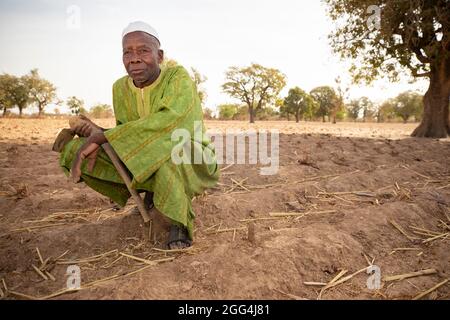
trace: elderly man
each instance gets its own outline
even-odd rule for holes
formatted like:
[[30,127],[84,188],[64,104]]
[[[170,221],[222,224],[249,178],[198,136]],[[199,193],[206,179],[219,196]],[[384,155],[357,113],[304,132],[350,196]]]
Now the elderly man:
[[[174,129],[184,129],[191,133],[194,133],[194,122],[202,124],[202,110],[196,87],[186,70],[180,66],[162,66],[163,56],[158,35],[152,27],[142,22],[134,22],[124,29],[122,36],[123,56],[123,63],[128,74],[115,82],[113,86],[113,103],[117,127],[110,129],[104,129],[97,126],[87,118],[72,131],[82,137],[72,140],[64,146],[61,152],[60,164],[64,170],[75,182],[84,181],[88,186],[111,199],[123,207],[131,195],[109,158],[100,147],[104,143],[109,142],[132,176],[133,187],[140,192],[146,192],[145,201],[147,208],[153,206],[172,223],[168,243],[170,249],[184,248],[191,245],[193,238],[193,223],[195,215],[191,203],[192,198],[217,183],[219,172],[216,162],[190,164],[186,163],[176,164],[172,161],[171,154],[175,144],[170,137]],[[202,141],[190,141],[193,147],[208,152],[214,160],[214,151],[209,146],[209,140],[203,136]]]

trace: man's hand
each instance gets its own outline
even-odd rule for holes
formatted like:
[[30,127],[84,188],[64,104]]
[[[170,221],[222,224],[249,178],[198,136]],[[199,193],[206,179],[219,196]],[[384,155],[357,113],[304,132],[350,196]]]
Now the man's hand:
[[74,183],[76,183],[80,180],[81,174],[81,167],[83,159],[88,159],[88,171],[91,173],[95,165],[96,158],[102,144],[108,142],[102,130],[93,130],[91,134],[86,141],[82,146],[77,153],[75,160],[73,162],[71,170],[71,177]]
[[97,125],[84,115],[78,115],[78,123],[72,128],[71,129],[74,133],[81,137],[88,137],[95,131],[104,131],[104,129]]

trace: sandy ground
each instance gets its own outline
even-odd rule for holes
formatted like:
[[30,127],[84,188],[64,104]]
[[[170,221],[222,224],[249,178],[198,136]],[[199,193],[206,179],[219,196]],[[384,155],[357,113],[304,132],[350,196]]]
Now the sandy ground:
[[[250,127],[247,123],[210,121],[205,124],[213,131],[235,128],[279,129],[280,133],[280,169],[277,175],[260,176],[259,165],[223,165],[220,185],[193,200],[197,214],[194,246],[185,252],[165,252],[145,241],[144,230],[139,215],[133,214],[133,202],[117,211],[109,200],[81,184],[71,184],[58,166],[58,155],[51,151],[53,140],[60,129],[66,127],[66,120],[38,119],[0,119],[0,280],[0,297],[8,299],[38,298],[75,299],[390,299],[410,299],[441,283],[439,287],[422,299],[449,299],[450,293],[450,253],[450,140],[415,139],[408,137],[415,124],[385,124],[260,122]],[[78,265],[81,271],[81,291],[66,292],[68,265]],[[368,288],[366,268],[372,264],[381,269],[381,288]],[[429,274],[393,281],[387,277],[429,269]],[[112,125],[113,120],[102,120],[99,125]],[[336,277],[340,276],[333,286],[323,287]]]

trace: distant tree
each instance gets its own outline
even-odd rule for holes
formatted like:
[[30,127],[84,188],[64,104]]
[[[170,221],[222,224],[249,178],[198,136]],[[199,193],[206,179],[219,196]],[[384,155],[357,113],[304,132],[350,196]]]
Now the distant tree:
[[284,108],[285,112],[289,113],[294,114],[297,123],[305,116],[310,116],[314,113],[315,102],[313,98],[307,93],[303,90],[298,87],[294,87],[289,90],[288,95],[284,100]]
[[345,118],[345,102],[347,98],[348,92],[350,88],[343,85],[342,80],[340,76],[338,76],[335,80],[336,86],[337,88],[336,93],[336,97],[335,102],[332,109],[331,110],[331,116],[333,124],[335,124],[337,119],[342,120]]
[[239,105],[237,104],[223,104],[218,106],[219,115],[219,119],[224,120],[231,120],[235,114],[237,114],[239,107]]
[[365,122],[368,120],[372,119],[375,115],[375,106],[373,102],[368,98],[366,97],[362,97],[359,102],[361,106],[361,108],[363,112],[363,122]]
[[40,77],[37,69],[32,69],[28,75],[24,76],[24,80],[27,84],[29,88],[30,98],[30,102],[35,104],[38,108],[38,114],[40,117],[45,107],[50,104],[57,101],[56,91],[56,87],[51,83],[47,80]]
[[204,106],[207,96],[206,92],[204,88],[202,88],[202,84],[207,81],[207,77],[205,76],[200,74],[196,69],[192,68],[191,69],[191,77],[196,85],[199,98],[202,106]]
[[289,122],[290,118],[290,113],[287,107],[287,106],[284,105],[284,99],[278,98],[276,99],[275,100],[275,106],[278,110],[278,115],[279,113],[280,118],[286,118]]
[[209,108],[203,108],[203,115],[204,119],[209,120],[213,119],[213,111]]
[[358,99],[353,99],[346,105],[347,115],[349,118],[354,120],[355,121],[357,120],[362,109],[361,105],[360,104],[360,100]]
[[113,111],[110,105],[106,104],[97,104],[90,109],[89,115],[94,118],[108,118],[113,117]]
[[402,118],[403,122],[406,124],[410,117],[415,116],[416,118],[420,117],[421,111],[423,108],[423,104],[421,95],[415,92],[411,91],[405,91],[407,92],[400,93],[394,100],[393,110],[396,115]]
[[[256,119],[259,120],[268,120],[273,118],[277,116],[277,111],[271,106],[266,106],[261,108],[256,111]],[[241,106],[238,110],[237,116],[236,114],[235,117],[236,121],[239,116],[239,120],[243,120],[247,118],[248,113],[248,109],[247,106]]]
[[394,111],[394,106],[395,104],[394,99],[389,99],[385,101],[378,107],[377,112],[377,121],[380,122],[391,121],[395,119],[396,115]]
[[0,75],[0,105],[3,110],[3,116],[5,116],[7,112],[7,109],[9,109],[15,106],[14,103],[14,99],[12,93],[14,89],[17,78],[14,76],[5,73]]
[[240,68],[234,66],[229,68],[226,74],[226,81],[222,86],[223,90],[231,96],[238,99],[247,105],[250,118],[250,123],[254,123],[257,110],[274,101],[277,97],[279,93],[284,87],[286,83],[285,77],[278,69],[267,68],[257,64],[253,64],[248,67]]
[[348,58],[354,61],[351,69],[355,82],[365,81],[369,83],[378,78],[387,76],[394,81],[398,80],[401,71],[408,70],[414,78],[424,77],[429,79],[429,88],[424,97],[424,111],[421,123],[411,135],[418,137],[430,137],[443,138],[450,134],[449,106],[450,86],[450,5],[449,0],[377,0],[354,0],[350,1],[334,0],[324,0],[329,8],[328,12],[332,20],[336,22],[336,26],[330,36],[331,44],[335,52],[340,54],[342,58]]
[[[233,115],[232,119],[235,120],[248,120],[249,116],[248,106],[246,105],[238,105],[236,110],[237,110],[235,114]],[[262,107],[257,113],[255,117],[260,120],[266,116],[264,114],[267,112]]]
[[313,99],[317,102],[318,106],[316,110],[316,116],[321,117],[323,122],[325,122],[325,117],[330,115],[330,113],[335,107],[337,99],[336,93],[334,89],[328,86],[320,86],[322,87],[317,87],[313,89],[310,93]]
[[66,103],[69,108],[70,109],[72,114],[79,115],[84,110],[85,112],[84,105],[84,101],[81,99],[76,98],[78,97],[72,96],[68,98]]
[[345,105],[343,108],[336,113],[334,117],[335,117],[335,119],[334,123],[336,123],[336,120],[340,120],[340,121],[344,120],[347,116],[346,110],[345,109]]
[[24,76],[20,77],[12,76],[12,80],[9,94],[11,99],[12,106],[17,106],[19,110],[19,116],[22,116],[23,110],[25,108],[28,106],[30,99],[29,97],[30,93],[30,89]]
[[60,108],[55,108],[54,111],[55,116],[56,115],[60,115],[61,113],[59,109]]

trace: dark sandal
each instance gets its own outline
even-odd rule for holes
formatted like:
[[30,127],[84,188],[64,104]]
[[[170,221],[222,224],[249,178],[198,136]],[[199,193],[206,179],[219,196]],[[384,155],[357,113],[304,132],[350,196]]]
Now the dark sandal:
[[189,248],[192,244],[192,242],[189,238],[186,228],[177,226],[178,225],[172,225],[170,229],[169,238],[169,240],[167,244],[168,248],[171,249],[171,244],[178,242],[182,242],[186,244]]
[[152,209],[154,207],[153,198],[153,193],[151,192],[146,191],[145,194],[144,200],[145,208],[148,210]]

